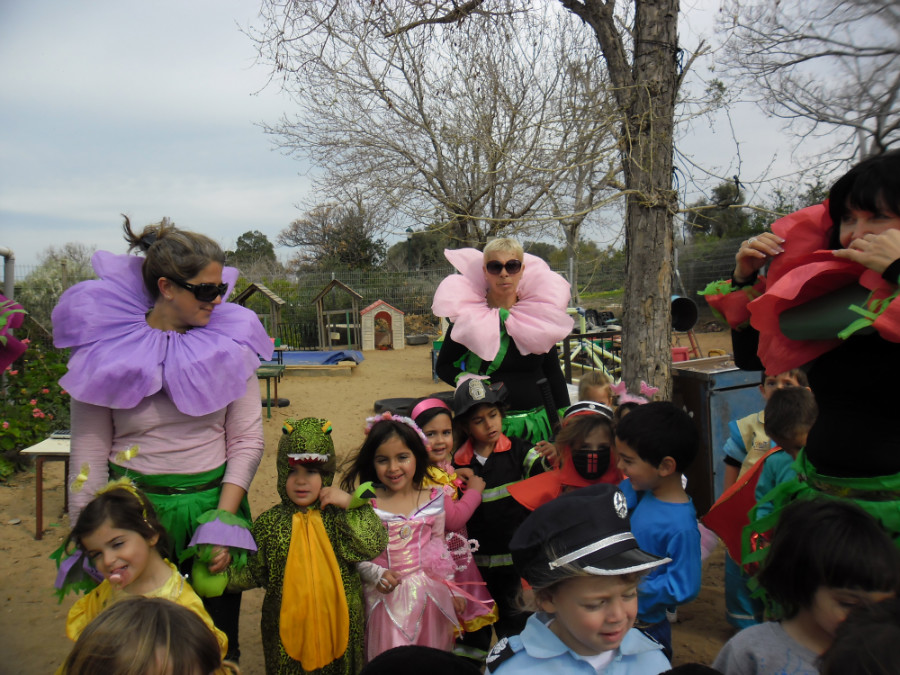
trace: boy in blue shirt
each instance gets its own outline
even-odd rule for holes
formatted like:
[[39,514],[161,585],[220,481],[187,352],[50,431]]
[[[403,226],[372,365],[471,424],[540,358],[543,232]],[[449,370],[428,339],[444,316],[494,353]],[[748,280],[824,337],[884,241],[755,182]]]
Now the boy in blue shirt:
[[693,600],[699,593],[701,582],[701,559],[700,536],[695,509],[682,484],[682,475],[698,453],[699,435],[689,415],[669,402],[661,401],[638,406],[621,420],[615,431],[618,466],[627,478],[620,486],[628,501],[632,531],[641,549],[655,555],[673,559],[669,565],[653,570],[642,582],[639,588],[638,627],[662,644],[667,657],[671,658],[671,627],[666,618],[666,607],[675,607]]
[[489,675],[657,675],[671,668],[660,644],[633,627],[638,609],[637,585],[643,575],[669,561],[640,550],[630,530],[625,496],[613,485],[600,483],[569,492],[537,508],[519,527],[509,545],[516,570],[532,587],[533,598],[528,605],[538,611],[529,617],[522,634],[500,639],[486,660]]

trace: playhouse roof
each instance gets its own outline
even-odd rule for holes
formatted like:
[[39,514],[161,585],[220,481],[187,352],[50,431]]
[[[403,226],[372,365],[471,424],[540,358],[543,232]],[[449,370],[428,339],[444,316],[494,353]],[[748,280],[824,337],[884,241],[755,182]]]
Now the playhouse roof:
[[360,315],[364,315],[382,305],[389,308],[394,311],[401,315],[405,315],[405,312],[394,307],[388,303],[383,300],[377,300],[365,308],[360,311]]
[[244,305],[247,299],[256,292],[259,292],[266,296],[272,302],[280,306],[286,304],[286,302],[276,294],[265,286],[257,283],[252,283],[240,293],[232,300],[237,304]]
[[332,279],[312,301],[310,304],[314,304],[318,302],[333,289],[337,288],[337,289],[342,290],[351,295],[352,298],[358,299],[362,299],[362,296],[348,286],[337,280]]

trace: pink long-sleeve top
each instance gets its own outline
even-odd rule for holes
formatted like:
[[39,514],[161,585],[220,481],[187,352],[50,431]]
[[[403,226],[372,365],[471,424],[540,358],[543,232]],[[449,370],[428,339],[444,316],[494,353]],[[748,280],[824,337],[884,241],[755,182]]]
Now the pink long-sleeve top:
[[445,508],[445,526],[448,531],[461,531],[471,517],[477,507],[481,504],[482,498],[482,494],[474,490],[465,490],[459,500],[455,500],[449,495],[445,494],[444,504]]
[[259,388],[257,379],[255,375],[248,379],[245,393],[226,407],[206,415],[190,416],[180,412],[163,391],[147,397],[132,409],[112,409],[72,400],[71,411],[72,436],[69,481],[70,485],[87,465],[88,477],[81,489],[71,489],[69,493],[69,511],[71,520],[75,523],[81,510],[109,479],[107,461],[146,474],[187,474],[205,472],[227,464],[223,481],[248,490],[262,456],[264,447]]

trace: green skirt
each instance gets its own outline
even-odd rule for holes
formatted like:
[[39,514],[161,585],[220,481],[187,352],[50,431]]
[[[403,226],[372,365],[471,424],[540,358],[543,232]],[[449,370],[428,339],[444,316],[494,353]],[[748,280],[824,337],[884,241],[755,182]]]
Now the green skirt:
[[[751,544],[753,537],[770,531],[776,524],[784,507],[794,500],[824,496],[850,500],[874,517],[891,536],[900,549],[900,474],[872,477],[838,477],[819,474],[802,449],[793,465],[797,475],[795,479],[778,485],[762,498],[750,513],[750,523],[745,529],[743,535],[743,564],[759,562],[765,557],[765,548],[753,552]],[[773,505],[773,511],[760,519],[755,516],[757,508],[764,503]]]
[[[742,546],[742,565],[762,564],[768,551],[765,535],[776,526],[782,511],[788,504],[798,499],[809,499],[822,496],[850,500],[876,519],[892,538],[896,546],[900,549],[900,475],[872,477],[838,477],[819,474],[806,455],[802,449],[792,467],[797,471],[797,478],[778,485],[765,495],[749,513],[750,524],[744,528]],[[754,576],[748,583],[753,597],[761,599],[765,603],[768,616],[775,617],[780,616],[781,608],[769,598]],[[760,504],[772,504],[773,510],[762,518],[756,518],[756,512]]]
[[540,407],[526,411],[508,411],[504,416],[502,429],[505,436],[513,436],[529,440],[533,445],[542,440],[550,440],[553,435],[551,424],[544,408]]
[[[191,538],[198,525],[198,518],[207,511],[217,509],[226,465],[205,472],[193,474],[145,474],[109,463],[110,476],[130,478],[147,497],[153,505],[160,523],[165,527],[169,536],[171,560],[179,560],[179,556],[188,546]],[[249,503],[245,495],[238,514],[251,523]]]

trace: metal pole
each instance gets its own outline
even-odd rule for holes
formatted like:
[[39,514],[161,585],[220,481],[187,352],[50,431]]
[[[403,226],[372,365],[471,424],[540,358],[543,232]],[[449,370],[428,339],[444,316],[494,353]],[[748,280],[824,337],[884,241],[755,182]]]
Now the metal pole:
[[4,258],[4,287],[3,294],[10,300],[14,299],[14,280],[15,256],[12,250],[4,247],[0,247],[0,253]]

